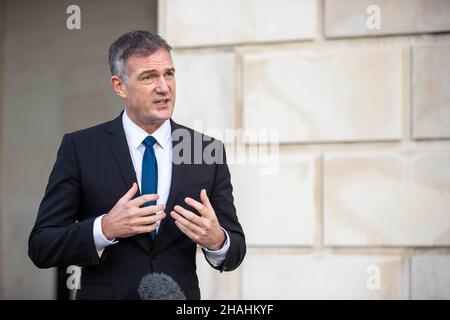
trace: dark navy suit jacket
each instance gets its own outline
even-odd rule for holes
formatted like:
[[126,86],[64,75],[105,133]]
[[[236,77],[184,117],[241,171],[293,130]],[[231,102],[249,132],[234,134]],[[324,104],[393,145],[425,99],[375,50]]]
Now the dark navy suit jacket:
[[[221,271],[231,271],[239,266],[246,254],[246,245],[243,230],[238,220],[233,202],[232,187],[223,144],[217,140],[203,139],[205,136],[189,128],[180,125],[171,120],[172,131],[182,129],[189,133],[192,148],[195,138],[200,138],[203,151],[213,142],[220,145],[220,150],[225,161],[221,163],[190,163],[172,164],[172,178],[170,191],[166,206],[167,217],[162,221],[155,240],[146,234],[120,239],[118,243],[107,247],[99,258],[95,246],[93,236],[93,224],[96,217],[109,211],[116,203],[131,187],[136,178],[120,115],[114,120],[86,129],[64,135],[43,199],[39,208],[36,221],[29,238],[29,255],[35,265],[41,268],[57,267],[64,268],[70,265],[78,265],[82,267],[81,289],[77,290],[77,299],[139,299],[137,289],[142,276],[152,272],[164,273],[170,276],[178,283],[188,299],[200,299],[200,293],[195,263],[197,245],[177,228],[169,213],[176,204],[192,210],[183,201],[187,195],[199,201],[199,194],[202,188],[206,189],[221,226],[228,232],[230,239],[230,247],[223,264],[215,268]],[[176,147],[183,139],[177,141],[173,140],[174,152]],[[193,160],[194,152],[187,156]]]

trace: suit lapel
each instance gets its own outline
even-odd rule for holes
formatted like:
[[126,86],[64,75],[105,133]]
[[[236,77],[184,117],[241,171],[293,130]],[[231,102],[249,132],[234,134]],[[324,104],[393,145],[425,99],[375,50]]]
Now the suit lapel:
[[[172,208],[175,201],[175,199],[184,176],[185,168],[186,165],[184,163],[180,164],[174,164],[174,161],[172,161],[172,174],[171,185],[169,195],[166,206],[168,208]],[[180,125],[176,124],[172,119],[171,121],[171,128],[172,132],[180,127],[178,126]],[[172,137],[173,149],[177,144],[181,142],[182,141],[173,141],[173,135]],[[174,156],[173,154],[172,157]]]
[[[178,231],[173,219],[170,215],[170,212],[173,208],[179,188],[182,182],[184,177],[186,164],[183,163],[179,164],[175,164],[172,160],[172,176],[170,189],[165,211],[167,216],[162,221],[155,239],[155,250],[160,249],[164,247],[174,240],[174,235],[176,235]],[[181,127],[171,119],[171,129],[172,133],[177,129]],[[174,141],[172,136],[172,142],[174,147],[182,141]]]
[[118,166],[125,185],[126,190],[130,189],[133,183],[137,181],[128,146],[122,123],[122,112],[119,117],[112,121],[108,131],[107,139],[115,160]]
[[[135,172],[131,158],[130,153],[122,123],[122,112],[119,117],[112,121],[107,133],[107,140],[122,177],[125,187],[123,194],[131,188],[133,183],[138,181],[137,180]],[[150,236],[146,234],[143,234],[130,237],[133,241],[149,254],[151,251],[152,242]],[[140,196],[140,191],[139,189],[135,197]]]

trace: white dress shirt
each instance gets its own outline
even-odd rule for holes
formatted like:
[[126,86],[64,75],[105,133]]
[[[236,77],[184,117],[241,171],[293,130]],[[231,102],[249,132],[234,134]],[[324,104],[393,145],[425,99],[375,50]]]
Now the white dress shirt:
[[[166,120],[161,127],[156,130],[152,135],[157,141],[154,146],[155,155],[157,160],[158,180],[158,192],[159,198],[156,204],[166,204],[169,194],[172,177],[172,158],[173,148],[171,134],[171,127],[170,120]],[[142,163],[145,150],[144,140],[149,134],[133,122],[124,110],[122,118],[122,122],[133,165],[140,190],[142,190],[141,186],[142,174]],[[95,218],[93,232],[95,245],[100,257],[104,248],[118,242],[115,240],[107,240],[102,231],[101,223],[102,216]],[[224,230],[226,237],[225,243],[220,250],[212,251],[202,247],[209,262],[215,266],[219,266],[224,260],[230,245],[230,241],[228,233]],[[166,212],[166,219],[171,218],[169,212]],[[157,225],[157,231],[158,233],[160,223],[158,220]]]

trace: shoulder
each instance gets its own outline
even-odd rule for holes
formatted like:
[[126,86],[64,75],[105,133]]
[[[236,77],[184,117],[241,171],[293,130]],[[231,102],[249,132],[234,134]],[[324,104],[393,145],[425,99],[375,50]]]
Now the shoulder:
[[225,147],[222,141],[193,129],[177,123],[172,120],[171,122],[172,126],[172,138],[174,145],[174,152],[179,158],[174,162],[178,163],[180,162],[194,164],[206,164],[210,165],[215,164],[217,165],[226,163]]
[[116,119],[105,122],[86,128],[71,132],[66,134],[66,136],[74,141],[80,142],[87,141],[91,142],[98,139],[108,132],[119,119],[117,117]]

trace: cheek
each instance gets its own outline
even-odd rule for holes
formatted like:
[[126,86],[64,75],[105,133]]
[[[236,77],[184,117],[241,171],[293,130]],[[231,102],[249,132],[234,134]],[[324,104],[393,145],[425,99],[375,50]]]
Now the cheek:
[[147,95],[141,94],[135,91],[133,95],[128,97],[128,100],[131,106],[132,104],[136,110],[146,110],[150,107],[152,103],[152,99]]
[[143,87],[141,87],[135,90],[133,95],[135,100],[144,102],[151,101],[151,99],[153,91],[152,89]]

